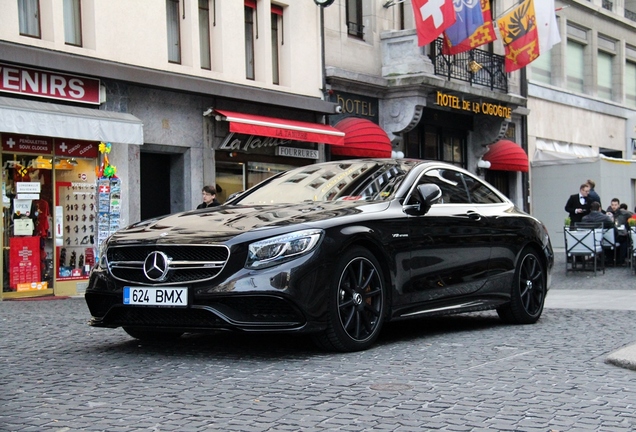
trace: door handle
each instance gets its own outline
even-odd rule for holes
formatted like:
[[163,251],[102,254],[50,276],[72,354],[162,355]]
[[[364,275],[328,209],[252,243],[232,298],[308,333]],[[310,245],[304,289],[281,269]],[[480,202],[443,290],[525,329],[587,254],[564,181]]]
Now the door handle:
[[482,215],[474,211],[468,211],[467,214],[468,217],[473,220],[477,221],[481,220],[482,216]]

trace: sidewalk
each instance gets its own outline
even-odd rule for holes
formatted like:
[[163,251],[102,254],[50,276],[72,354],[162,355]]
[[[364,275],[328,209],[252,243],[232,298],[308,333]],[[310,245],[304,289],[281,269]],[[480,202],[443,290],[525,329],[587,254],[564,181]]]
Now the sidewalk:
[[[604,274],[598,271],[596,277],[592,271],[585,272],[565,272],[565,249],[555,249],[555,263],[552,273],[552,284],[548,293],[545,304],[545,309],[594,309],[617,310],[629,310],[636,311],[636,275],[630,267],[607,267]],[[605,362],[636,371],[636,342],[608,355]]]

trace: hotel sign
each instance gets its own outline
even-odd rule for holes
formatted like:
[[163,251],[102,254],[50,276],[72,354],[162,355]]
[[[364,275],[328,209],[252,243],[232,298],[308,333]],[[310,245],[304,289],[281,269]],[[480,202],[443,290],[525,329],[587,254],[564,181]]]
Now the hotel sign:
[[436,105],[462,111],[470,112],[474,114],[481,114],[510,119],[511,117],[512,109],[501,105],[487,102],[469,101],[454,95],[448,94],[438,91],[436,97]]
[[22,67],[0,63],[0,92],[18,94],[26,96],[33,96],[45,98],[100,105],[100,80],[91,78]]

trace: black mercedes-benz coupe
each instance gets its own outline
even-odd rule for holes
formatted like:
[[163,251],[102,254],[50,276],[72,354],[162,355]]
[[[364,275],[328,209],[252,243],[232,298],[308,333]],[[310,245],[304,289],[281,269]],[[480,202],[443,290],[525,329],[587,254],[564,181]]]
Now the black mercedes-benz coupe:
[[102,244],[85,295],[92,317],[90,324],[97,327],[123,328],[132,337],[142,339],[163,339],[193,333],[233,330],[247,332],[305,332],[322,348],[339,351],[355,351],[371,347],[385,322],[423,316],[494,309],[506,323],[529,324],[537,321],[542,313],[554,259],[547,229],[540,221],[521,211],[496,189],[465,170],[441,162],[401,159],[364,159],[321,163],[293,169],[270,178],[217,207],[174,214],[141,222],[118,231]]

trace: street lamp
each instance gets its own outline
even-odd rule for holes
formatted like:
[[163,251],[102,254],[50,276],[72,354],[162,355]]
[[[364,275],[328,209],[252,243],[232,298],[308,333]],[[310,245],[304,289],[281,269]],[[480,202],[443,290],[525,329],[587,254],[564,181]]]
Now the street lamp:
[[334,3],[335,0],[314,0],[316,5],[320,6],[320,28],[321,50],[322,86],[323,98],[325,97],[326,91],[326,78],[325,51],[324,20],[324,9]]

